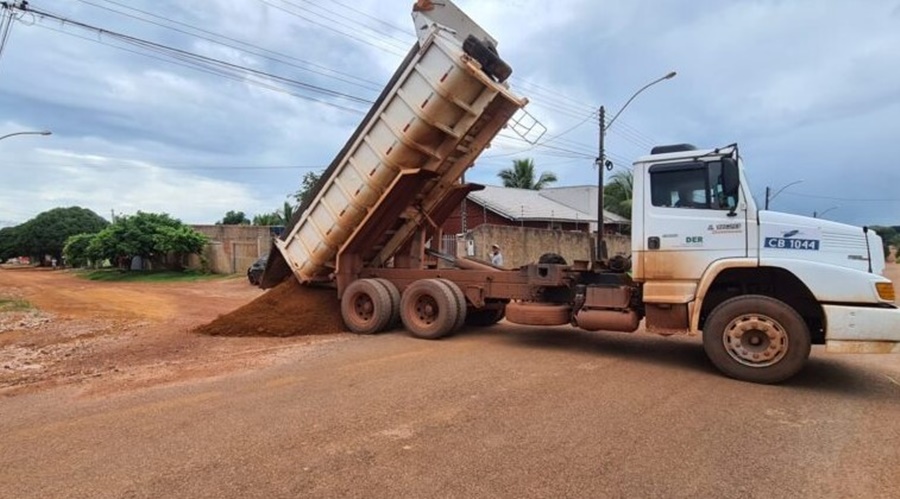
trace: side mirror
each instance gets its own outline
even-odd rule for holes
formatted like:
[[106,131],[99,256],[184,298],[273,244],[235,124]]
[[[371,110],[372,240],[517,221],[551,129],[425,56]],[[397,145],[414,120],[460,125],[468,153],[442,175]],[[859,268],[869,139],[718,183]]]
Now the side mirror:
[[739,167],[733,158],[722,158],[722,174],[723,192],[726,197],[733,197],[737,200],[740,184]]

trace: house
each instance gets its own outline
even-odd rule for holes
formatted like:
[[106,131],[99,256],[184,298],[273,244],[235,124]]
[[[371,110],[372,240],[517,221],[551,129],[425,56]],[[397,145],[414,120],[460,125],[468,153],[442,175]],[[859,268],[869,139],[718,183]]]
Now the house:
[[[592,186],[582,186],[551,188],[536,190],[521,189],[492,186],[485,186],[484,190],[477,191],[470,193],[460,207],[443,224],[442,229],[445,234],[460,234],[484,224],[570,231],[596,232],[596,222],[597,188]],[[605,233],[623,233],[628,231],[630,220],[604,210]]]

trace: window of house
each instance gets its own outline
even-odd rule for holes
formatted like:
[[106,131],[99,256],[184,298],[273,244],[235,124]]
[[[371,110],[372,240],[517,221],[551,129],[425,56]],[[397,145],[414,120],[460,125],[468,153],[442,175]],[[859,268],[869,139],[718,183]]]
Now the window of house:
[[662,207],[703,209],[726,210],[736,206],[737,200],[732,197],[725,197],[724,192],[721,162],[693,162],[679,164],[651,166],[650,173],[652,205]]

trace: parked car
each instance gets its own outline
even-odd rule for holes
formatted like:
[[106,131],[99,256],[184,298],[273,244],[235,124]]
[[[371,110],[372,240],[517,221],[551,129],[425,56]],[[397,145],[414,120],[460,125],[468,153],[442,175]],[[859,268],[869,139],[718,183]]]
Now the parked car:
[[268,255],[266,254],[261,257],[250,266],[247,271],[247,276],[250,284],[255,285],[259,285],[261,281],[261,278],[266,266],[267,262]]

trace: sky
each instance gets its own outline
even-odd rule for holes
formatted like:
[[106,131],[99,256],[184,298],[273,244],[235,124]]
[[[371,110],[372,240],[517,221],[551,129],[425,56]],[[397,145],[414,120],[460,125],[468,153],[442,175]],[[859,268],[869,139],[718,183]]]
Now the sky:
[[[333,160],[415,40],[410,13],[412,2],[361,0],[30,0],[30,8],[67,19],[69,23],[33,14],[18,15],[0,55],[0,134],[50,129],[51,136],[22,135],[0,140],[0,226],[18,224],[57,206],[82,206],[107,217],[140,211],[164,212],[192,224],[216,223],[229,210],[244,211],[248,216],[275,211],[299,188],[305,172],[320,172]],[[504,131],[467,174],[467,181],[498,185],[497,173],[515,159],[533,158],[539,171],[555,172],[558,186],[597,184],[597,108],[602,105],[613,115],[638,88],[673,70],[679,74],[640,93],[608,130],[606,145],[616,169],[625,169],[654,145],[687,142],[702,148],[739,143],[751,190],[760,203],[767,185],[780,194],[771,200],[771,209],[856,224],[900,224],[900,167],[893,150],[900,140],[900,0],[736,0],[732,1],[460,0],[456,3],[497,40],[500,54],[512,67],[511,89],[530,100],[527,111],[548,129],[544,141],[533,147]],[[230,64],[198,67],[196,55]],[[251,68],[256,74],[234,72],[235,66]],[[76,23],[105,29],[103,35]]]

